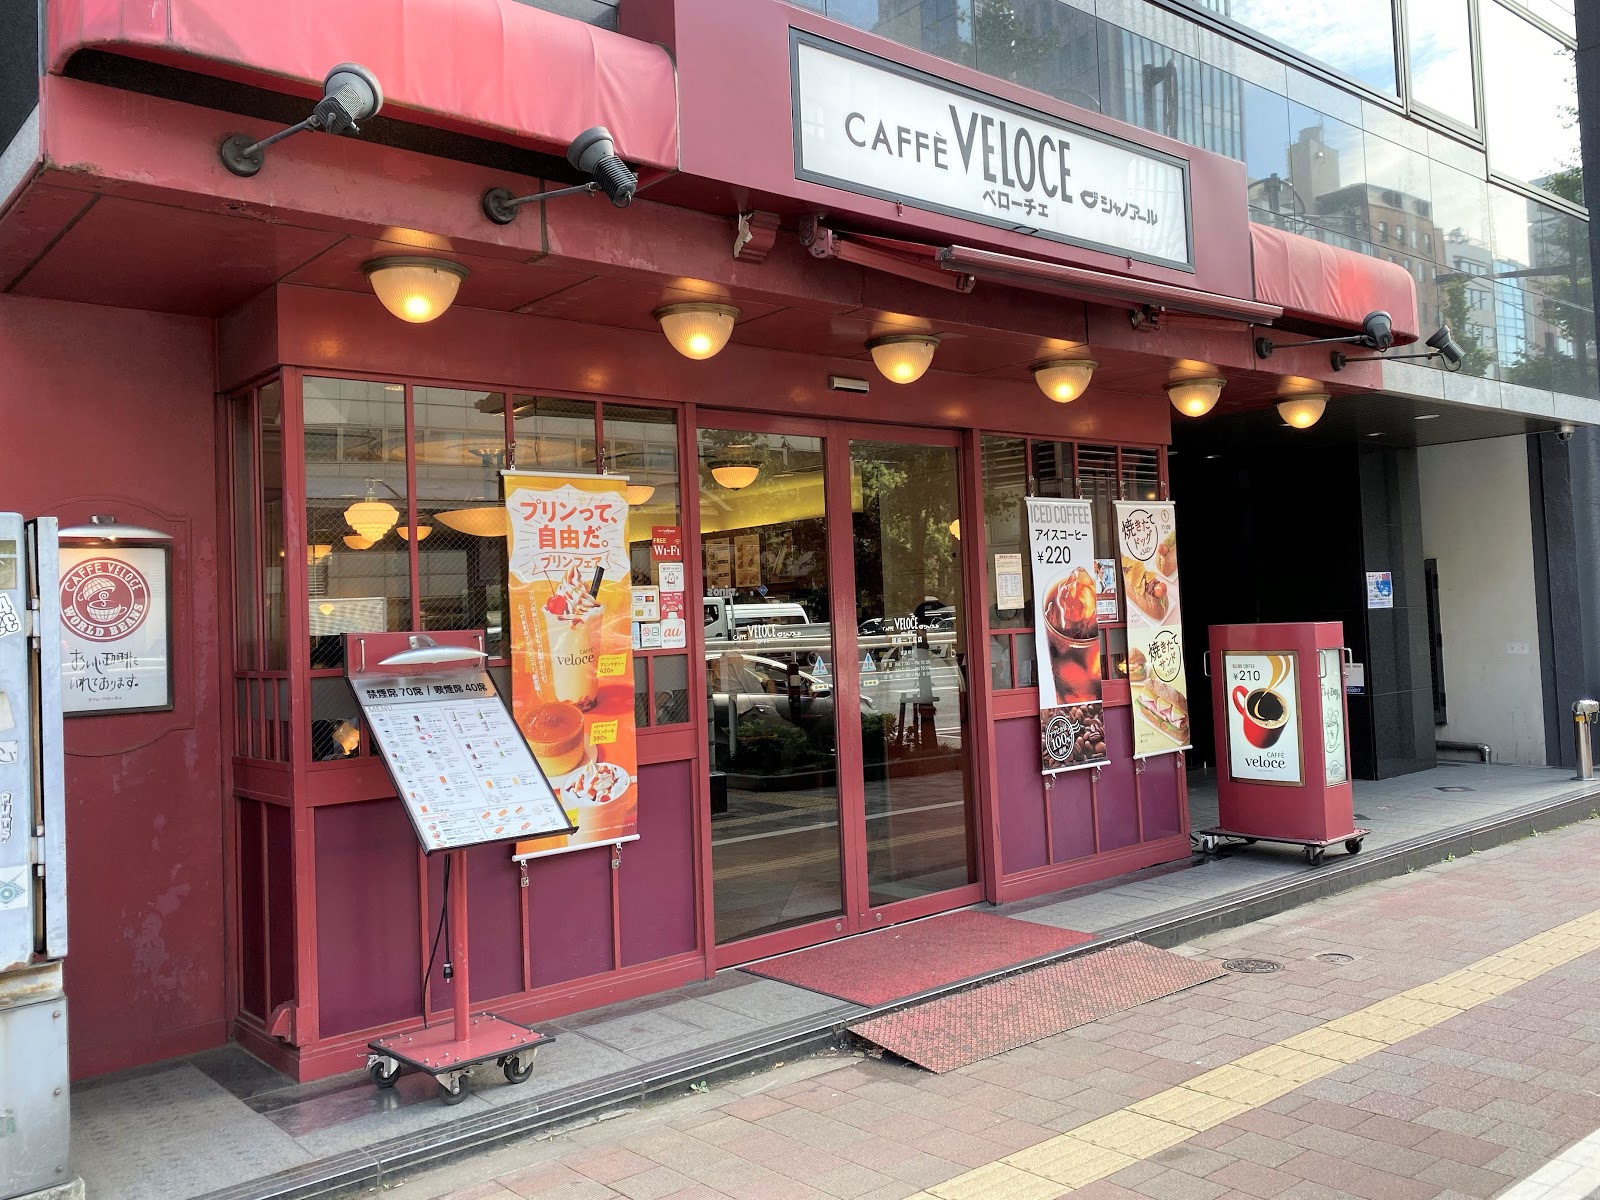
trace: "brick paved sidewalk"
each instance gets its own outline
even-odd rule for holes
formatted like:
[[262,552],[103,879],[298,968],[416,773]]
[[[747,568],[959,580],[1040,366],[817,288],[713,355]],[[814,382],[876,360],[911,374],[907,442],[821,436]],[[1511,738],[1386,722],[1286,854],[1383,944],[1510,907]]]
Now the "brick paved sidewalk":
[[[1379,883],[1189,944],[1180,952],[1218,958],[1255,957],[1283,964],[1276,974],[1236,975],[937,1077],[893,1061],[826,1056],[394,1181],[405,1199],[540,1200],[769,1200],[992,1196],[997,1200],[1071,1194],[1089,1200],[1213,1200],[1223,1197],[1391,1200],[1494,1196],[1600,1126],[1600,950],[1600,917],[1581,926],[1590,943],[1540,934],[1600,910],[1600,821],[1588,823]],[[1296,1042],[1317,1070],[1255,1096],[1237,1092],[1233,1114],[1191,1135],[1170,1125],[1186,1119],[1170,1099],[1174,1085],[1248,1074],[1232,1064],[1286,1070],[1288,1050],[1257,1053],[1312,1030]],[[1415,1033],[1392,1017],[1425,1011],[1385,1006],[1387,1028],[1344,1023],[1369,1035],[1342,1042],[1321,1027],[1402,992],[1431,984],[1495,954],[1497,985],[1476,974],[1415,994],[1455,1006]],[[1130,1163],[1075,1191],[1040,1180],[1061,1145],[1115,1144]],[[1166,1123],[1132,1108],[1150,1098]],[[1012,1156],[1028,1170],[990,1166]]]

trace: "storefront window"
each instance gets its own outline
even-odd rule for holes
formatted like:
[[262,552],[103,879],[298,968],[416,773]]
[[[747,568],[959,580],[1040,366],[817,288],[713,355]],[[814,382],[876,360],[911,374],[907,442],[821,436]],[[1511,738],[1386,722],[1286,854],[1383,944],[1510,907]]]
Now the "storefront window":
[[[1024,517],[1027,476],[1026,441],[1021,438],[986,436],[982,439],[982,462],[984,527],[987,549],[987,572],[988,620],[991,629],[1022,628],[1031,625],[1032,580]],[[998,603],[996,555],[1017,555],[1022,565],[1022,594],[1020,606],[1001,608]],[[1009,666],[1005,672],[1008,682],[996,686],[1010,687]]]
[[1485,128],[1490,166],[1496,171],[1555,192],[1577,202],[1582,201],[1574,50],[1492,0],[1480,4],[1485,103]]
[[592,472],[596,469],[595,403],[588,401],[518,395],[513,397],[513,413],[516,463],[519,467],[569,471]]
[[1473,84],[1472,51],[1468,0],[1407,0],[1406,10],[1411,94],[1415,100],[1470,127],[1476,125],[1476,108]]
[[283,441],[282,431],[283,393],[281,381],[274,380],[257,391],[257,418],[260,426],[259,459],[261,509],[259,558],[262,593],[262,636],[265,670],[284,671],[288,665],[283,562],[284,542]]
[[246,392],[229,400],[233,532],[232,536],[235,643],[235,666],[240,671],[260,670],[262,663],[261,630],[262,570],[255,527],[259,481],[256,463],[256,424],[253,392]]
[[[505,467],[505,394],[420,386],[413,389],[417,529],[416,538],[422,628],[432,630],[486,629],[486,651],[494,658],[506,656],[505,605],[507,553],[500,473]],[[402,519],[398,532],[404,537],[410,533]]]
[[[605,473],[628,477],[629,516],[627,533],[634,585],[639,586],[659,585],[659,570],[652,549],[652,531],[659,528],[679,529],[680,511],[676,412],[670,409],[606,404],[602,408]],[[682,536],[679,530],[675,543],[681,556]]]
[[412,627],[409,541],[399,531],[409,532],[407,512],[405,390],[401,384],[309,377],[303,381],[308,595],[311,665],[315,670],[343,666],[342,634],[404,630]]

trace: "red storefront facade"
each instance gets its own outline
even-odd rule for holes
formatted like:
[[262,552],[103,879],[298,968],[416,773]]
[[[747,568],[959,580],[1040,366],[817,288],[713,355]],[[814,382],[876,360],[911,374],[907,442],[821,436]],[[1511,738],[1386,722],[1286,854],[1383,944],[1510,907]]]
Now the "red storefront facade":
[[[506,846],[471,853],[473,999],[529,1022],[679,985],[739,962],[969,904],[1020,899],[1189,855],[1182,754],[1134,760],[1117,622],[1104,630],[1106,766],[1043,779],[1030,622],[996,607],[994,567],[1023,494],[1119,499],[1166,499],[1172,380],[1226,377],[1224,408],[1264,408],[1294,390],[1353,391],[1376,382],[1359,363],[1334,376],[1322,349],[1256,358],[1251,339],[1356,333],[1371,308],[1392,310],[1399,342],[1417,337],[1411,278],[1398,268],[1248,225],[1241,166],[851,30],[776,0],[636,0],[613,35],[508,1],[376,0],[335,13],[299,0],[262,10],[203,0],[141,4],[51,3],[36,154],[0,217],[0,361],[12,383],[4,506],[80,522],[102,511],[173,536],[176,702],[172,712],[74,719],[68,729],[75,1074],[95,1074],[236,1039],[304,1080],[355,1068],[370,1037],[417,1023],[441,887],[358,723],[318,610],[371,598],[391,629],[499,628],[505,555],[434,518],[495,497],[483,482],[502,466],[643,472],[655,487],[652,522],[681,529],[688,595],[708,594],[706,540],[755,528],[709,475],[730,444],[782,455],[792,481],[761,518],[810,564],[782,576],[815,627],[826,626],[827,755],[788,809],[760,796],[728,836],[718,732],[733,736],[743,689],[710,684],[716,655],[692,618],[685,648],[641,651],[635,682],[641,770],[639,839],[515,865]],[[1192,269],[1152,263],[796,177],[790,60],[794,30],[957,88],[1120,139],[1186,163]],[[928,737],[938,763],[917,759],[903,697],[839,716],[876,686],[872,629],[937,579],[951,637],[949,722]],[[360,60],[385,84],[385,121],[355,140],[304,134],[271,149],[259,176],[236,178],[216,158],[224,136],[277,129],[262,113],[305,107],[328,65]],[[568,181],[559,158],[575,133],[604,123],[646,187],[627,211],[577,196],[528,207],[506,227],[485,220],[478,198],[491,186],[527,193]],[[361,265],[380,256],[426,254],[469,268],[454,307],[427,325],[398,322],[371,295]],[[704,362],[674,352],[653,315],[661,306],[712,300],[741,310],[730,345]],[[933,370],[903,388],[876,374],[866,343],[895,334],[938,334]],[[380,486],[414,536],[356,550],[338,514]],[[1092,384],[1069,405],[1043,395],[1029,368],[1056,357],[1095,359]],[[912,491],[924,496],[919,540],[890,547],[882,514]],[[438,972],[427,988],[430,1012],[450,1003]],[[832,389],[830,377],[870,380],[869,394]]]

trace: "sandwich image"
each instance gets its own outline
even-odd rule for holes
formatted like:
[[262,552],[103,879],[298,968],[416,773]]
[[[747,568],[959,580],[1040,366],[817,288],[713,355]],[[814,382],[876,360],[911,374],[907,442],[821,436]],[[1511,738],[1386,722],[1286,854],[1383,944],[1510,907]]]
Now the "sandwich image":
[[1186,696],[1170,685],[1152,675],[1135,689],[1133,699],[1144,719],[1179,744],[1188,743],[1190,737]]

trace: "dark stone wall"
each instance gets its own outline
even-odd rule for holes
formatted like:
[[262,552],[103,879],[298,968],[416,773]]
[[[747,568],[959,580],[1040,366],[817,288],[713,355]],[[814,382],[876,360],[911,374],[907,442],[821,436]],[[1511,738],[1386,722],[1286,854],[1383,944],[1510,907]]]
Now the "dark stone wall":
[[40,33],[42,26],[42,0],[11,0],[0,5],[0,151],[5,148],[38,103],[40,91]]

